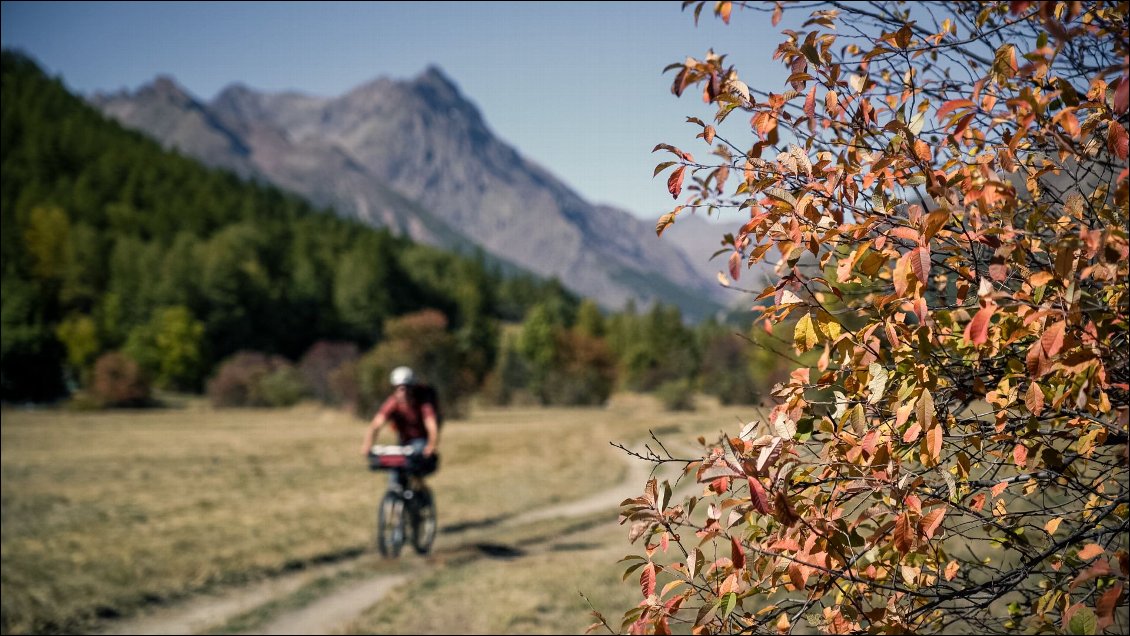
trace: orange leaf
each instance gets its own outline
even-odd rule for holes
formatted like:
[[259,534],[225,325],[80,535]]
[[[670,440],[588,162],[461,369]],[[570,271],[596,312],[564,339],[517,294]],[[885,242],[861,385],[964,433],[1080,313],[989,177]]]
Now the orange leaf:
[[1007,480],[1000,482],[996,484],[991,488],[991,492],[994,498],[999,496],[1008,487],[1009,483]]
[[1031,382],[1025,396],[1025,403],[1029,411],[1035,416],[1039,416],[1044,407],[1044,395],[1037,382]]
[[735,251],[730,254],[728,264],[729,268],[729,272],[733,280],[738,281],[740,274],[740,268],[742,260],[742,256],[740,252]]
[[782,16],[782,7],[779,2],[776,6],[771,18],[771,22],[772,26],[776,26],[780,23]]
[[1054,357],[1062,348],[1064,340],[1064,333],[1066,325],[1064,321],[1059,321],[1047,329],[1042,335],[1040,341],[1045,355],[1049,358]]
[[980,512],[983,508],[985,503],[986,498],[984,493],[979,493],[972,498],[970,505],[970,509],[974,511]]
[[944,435],[941,426],[936,426],[927,431],[926,441],[926,445],[929,457],[935,462],[940,460],[943,443],[943,439]]
[[944,575],[947,581],[952,581],[957,574],[959,566],[956,560],[951,560],[945,567]]
[[677,199],[681,191],[686,166],[682,166],[672,173],[668,180],[667,187],[673,198]]
[[725,23],[728,24],[729,23],[732,9],[732,3],[728,1],[722,2],[719,8],[719,14]]
[[1097,544],[1092,543],[1085,546],[1079,551],[1078,556],[1081,559],[1087,561],[1092,559],[1103,553],[1105,551],[1103,547]]
[[1021,468],[1025,468],[1028,454],[1028,449],[1022,444],[1015,444],[1013,451],[1013,456],[1016,464]]
[[1044,528],[1046,532],[1050,535],[1054,535],[1059,526],[1063,519],[1061,518],[1055,518],[1048,521]]
[[927,540],[931,539],[937,531],[941,523],[946,512],[945,505],[934,509],[921,520],[920,525],[922,532]]

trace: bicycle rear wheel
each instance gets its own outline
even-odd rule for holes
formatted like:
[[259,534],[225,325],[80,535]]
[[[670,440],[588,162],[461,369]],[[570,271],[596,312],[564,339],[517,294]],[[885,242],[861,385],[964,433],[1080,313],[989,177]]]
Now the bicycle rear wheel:
[[435,505],[430,489],[425,487],[416,493],[415,501],[411,508],[412,544],[418,554],[425,555],[430,551],[435,538],[437,526]]
[[390,492],[385,494],[378,508],[377,529],[377,542],[380,553],[384,556],[394,558],[398,556],[405,540],[405,529],[404,500],[395,493]]

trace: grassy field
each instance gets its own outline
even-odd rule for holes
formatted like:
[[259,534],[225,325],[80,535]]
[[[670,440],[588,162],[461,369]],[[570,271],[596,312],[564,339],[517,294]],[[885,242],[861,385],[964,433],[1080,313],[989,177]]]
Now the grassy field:
[[[190,401],[182,409],[77,413],[49,410],[5,410],[2,428],[2,628],[4,633],[76,631],[90,627],[100,617],[131,615],[146,606],[328,560],[347,558],[372,551],[373,510],[386,476],[368,472],[358,451],[363,421],[309,404],[286,410],[215,410]],[[617,396],[607,408],[476,410],[469,419],[449,422],[443,431],[441,469],[430,481],[436,491],[441,527],[437,550],[453,535],[443,529],[484,527],[528,509],[576,499],[614,484],[625,476],[625,457],[608,442],[630,442],[646,437],[649,429],[670,431],[664,439],[688,441],[753,417],[751,408],[722,409],[709,405],[692,414],[663,413],[645,396]],[[586,536],[522,557],[521,577],[506,572],[509,560],[478,561],[442,570],[415,584],[453,590],[475,581],[479,570],[494,586],[467,609],[482,617],[482,631],[531,631],[528,626],[505,623],[518,615],[550,625],[548,631],[581,631],[591,620],[578,592],[586,580],[594,584],[590,598],[607,599],[614,584],[632,597],[631,585],[620,583],[616,559],[630,551],[623,527],[600,523]],[[360,619],[358,630],[420,632],[420,626],[382,606]],[[466,614],[462,612],[446,625],[467,632]],[[511,592],[529,601],[517,604]]]

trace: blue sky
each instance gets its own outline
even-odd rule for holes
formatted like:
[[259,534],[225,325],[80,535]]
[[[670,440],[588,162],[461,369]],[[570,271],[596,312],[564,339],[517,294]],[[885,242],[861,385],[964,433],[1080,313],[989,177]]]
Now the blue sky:
[[[663,157],[650,151],[659,142],[671,143],[697,154],[705,154],[706,144],[693,138],[701,129],[684,121],[688,115],[708,120],[713,114],[695,94],[676,98],[669,89],[674,72],[662,73],[662,68],[687,56],[702,57],[709,47],[727,54],[750,86],[781,91],[786,74],[770,57],[790,19],[773,28],[766,13],[735,10],[728,27],[709,14],[714,3],[709,1],[698,26],[677,0],[665,2],[19,2],[2,2],[2,46],[24,50],[74,91],[84,94],[137,88],[160,74],[171,75],[194,96],[208,101],[227,85],[238,82],[265,91],[295,90],[321,96],[336,96],[380,76],[409,80],[431,64],[439,66],[482,111],[491,129],[525,156],[545,166],[591,202],[611,204],[652,220],[675,205],[665,190],[664,175],[652,178],[652,169]],[[744,146],[748,141],[748,118],[734,116],[727,130]]]

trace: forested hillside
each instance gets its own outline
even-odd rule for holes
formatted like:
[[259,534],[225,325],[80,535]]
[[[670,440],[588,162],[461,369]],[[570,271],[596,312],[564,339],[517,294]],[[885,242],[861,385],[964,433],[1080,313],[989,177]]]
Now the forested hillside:
[[554,281],[545,282],[528,275],[507,275],[484,258],[462,257],[417,244],[319,210],[275,188],[249,182],[161,149],[157,144],[102,117],[20,53],[3,52],[2,149],[2,388],[5,401],[51,399],[82,383],[100,354],[125,348],[172,389],[200,389],[218,362],[243,349],[296,359],[318,341],[347,341],[365,349],[378,341],[385,320],[427,308],[440,310],[461,352],[475,362],[479,379],[493,362],[497,319],[520,320],[531,304],[553,298],[572,306],[577,301]]

